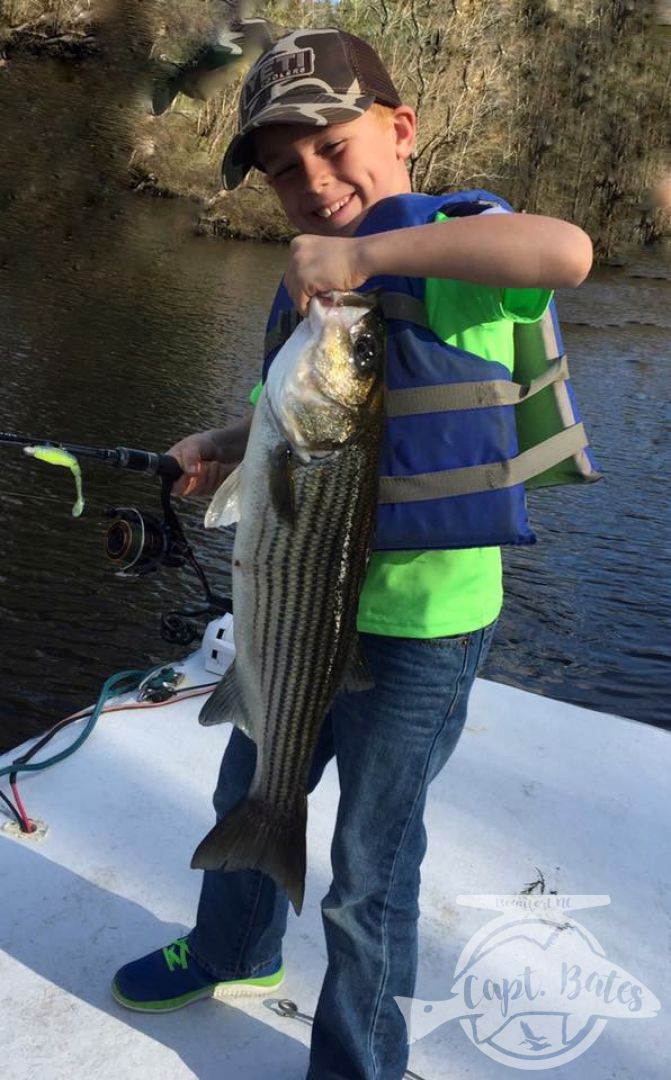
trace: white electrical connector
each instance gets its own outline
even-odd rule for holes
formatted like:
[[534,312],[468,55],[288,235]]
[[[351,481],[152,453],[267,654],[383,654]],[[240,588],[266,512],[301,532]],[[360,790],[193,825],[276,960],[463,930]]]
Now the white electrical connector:
[[233,661],[235,654],[233,635],[233,616],[228,613],[212,621],[207,626],[202,640],[203,662],[206,670],[218,675],[223,675]]

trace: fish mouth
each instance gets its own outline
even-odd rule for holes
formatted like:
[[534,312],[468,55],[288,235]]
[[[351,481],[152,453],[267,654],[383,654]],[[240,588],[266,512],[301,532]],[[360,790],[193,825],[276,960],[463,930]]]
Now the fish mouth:
[[331,291],[317,294],[312,298],[311,303],[315,301],[325,307],[352,307],[371,310],[377,305],[383,289],[377,288],[364,293]]

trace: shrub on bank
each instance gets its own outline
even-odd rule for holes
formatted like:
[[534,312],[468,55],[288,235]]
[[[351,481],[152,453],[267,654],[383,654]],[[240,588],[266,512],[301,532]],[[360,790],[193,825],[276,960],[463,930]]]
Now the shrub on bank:
[[[501,193],[518,209],[552,214],[575,221],[589,232],[601,257],[611,257],[632,243],[649,243],[669,231],[670,217],[654,199],[669,163],[665,160],[671,80],[670,32],[657,21],[658,0],[501,0],[344,0],[334,5],[316,0],[281,0],[259,6],[258,13],[282,25],[338,25],[369,38],[385,59],[404,99],[417,107],[421,135],[410,165],[415,187],[430,192],[485,185]],[[170,108],[160,117],[129,109],[130,167],[133,186],[200,198],[204,202],[201,228],[230,235],[275,239],[288,237],[291,229],[257,173],[251,175],[241,190],[227,195],[220,190],[219,162],[235,126],[238,77],[203,82],[184,77]],[[105,22],[127,36],[124,64],[134,65],[133,78],[155,86],[194,69],[193,59],[218,41],[226,5],[220,0],[146,0],[141,9],[130,0],[24,0],[5,0],[4,13],[10,29],[28,25],[52,36]]]

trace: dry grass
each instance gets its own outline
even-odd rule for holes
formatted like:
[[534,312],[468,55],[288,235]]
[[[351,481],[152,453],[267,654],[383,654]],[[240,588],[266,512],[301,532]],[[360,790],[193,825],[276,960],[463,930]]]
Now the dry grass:
[[57,33],[75,29],[92,17],[92,0],[3,0],[0,4],[0,26],[15,28],[25,26],[48,28]]
[[[282,0],[259,6],[264,15],[284,25],[338,25],[367,37],[384,57],[404,99],[418,108],[421,134],[411,168],[415,188],[431,192],[481,186],[500,192],[518,208],[566,217],[587,228],[601,257],[613,256],[631,244],[653,241],[670,228],[669,215],[655,206],[652,194],[669,165],[665,157],[671,86],[671,31],[658,23],[659,0],[452,0],[343,0],[338,4]],[[238,86],[233,84],[203,103],[178,94],[169,112],[160,117],[133,115],[135,148],[129,165],[137,178],[150,174],[160,188],[205,199],[208,220],[239,235],[286,237],[290,228],[258,177],[251,176],[243,190],[229,195],[220,193],[219,160],[234,129]],[[220,0],[142,0],[143,43],[136,60],[140,65],[185,62],[203,43],[214,42],[225,5]],[[106,20],[127,18],[129,0],[73,0],[3,0],[0,10],[6,28],[35,23],[65,32],[99,17]]]

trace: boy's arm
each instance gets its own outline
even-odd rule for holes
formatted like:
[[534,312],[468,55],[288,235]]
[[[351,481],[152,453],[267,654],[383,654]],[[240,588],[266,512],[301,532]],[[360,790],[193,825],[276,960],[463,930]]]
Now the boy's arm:
[[182,468],[184,474],[174,483],[173,490],[174,495],[203,496],[211,495],[240,462],[244,455],[251,425],[252,412],[237,420],[233,421],[224,428],[211,430],[187,436],[171,447],[167,453],[175,457]]
[[298,309],[304,313],[311,296],[323,292],[356,288],[374,275],[387,274],[420,277],[446,278],[495,286],[544,288],[575,287],[585,279],[592,265],[592,246],[589,237],[578,227],[561,220],[537,215],[515,214],[492,214],[458,219],[352,238],[339,238],[302,235],[292,241],[285,284]]

